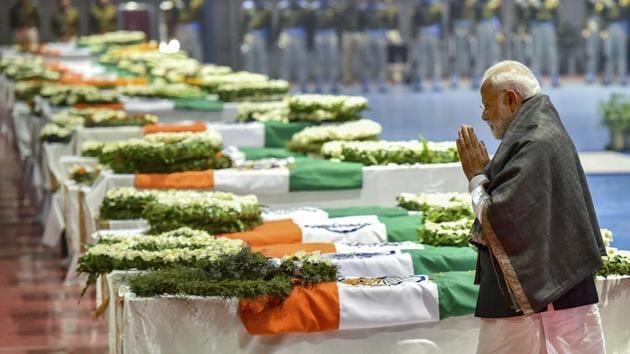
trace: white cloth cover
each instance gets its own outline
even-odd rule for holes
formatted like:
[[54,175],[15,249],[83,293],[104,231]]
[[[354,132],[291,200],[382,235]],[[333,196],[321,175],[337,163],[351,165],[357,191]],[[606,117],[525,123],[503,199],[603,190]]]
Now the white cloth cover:
[[[441,321],[370,329],[342,330],[308,334],[293,334],[273,336],[253,336],[248,334],[237,315],[237,301],[209,298],[173,299],[158,298],[145,299],[125,297],[123,310],[119,308],[121,316],[119,323],[122,327],[113,326],[115,317],[110,316],[110,334],[118,332],[123,338],[121,342],[125,353],[277,353],[281,354],[306,353],[347,353],[351,354],[382,353],[475,353],[478,342],[480,320],[470,315],[445,319]],[[630,329],[627,325],[630,309],[627,304],[630,300],[630,277],[610,277],[606,279],[601,278],[596,281],[600,297],[599,306],[606,339],[607,352],[614,354],[627,353],[630,349]],[[110,353],[119,353],[115,344],[110,346]],[[400,304],[390,304],[388,308],[401,308]]]
[[61,200],[59,192],[52,194],[50,206],[48,209],[48,214],[45,218],[44,232],[42,239],[42,243],[47,246],[52,247],[56,246],[59,242],[65,226],[61,203]]
[[45,166],[47,166],[47,170],[42,171],[46,177],[49,170],[52,175],[59,182],[63,181],[63,176],[68,174],[62,171],[61,158],[65,156],[72,156],[73,154],[72,148],[70,144],[56,143],[44,143],[43,146]]
[[29,114],[30,110],[26,103],[22,102],[16,102],[11,113],[11,118],[13,121],[14,132],[19,154],[22,161],[27,156],[31,156],[32,153],[31,148],[33,137],[33,133],[30,127],[30,122],[33,117]]
[[73,181],[66,181],[63,185],[62,189],[63,201],[63,210],[65,223],[66,237],[69,243],[69,252],[75,254],[80,251],[80,226],[81,220],[79,216],[79,194],[80,186],[76,185]]

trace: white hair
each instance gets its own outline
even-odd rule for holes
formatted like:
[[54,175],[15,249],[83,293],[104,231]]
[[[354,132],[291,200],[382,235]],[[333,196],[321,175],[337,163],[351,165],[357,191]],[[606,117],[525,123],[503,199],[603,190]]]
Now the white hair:
[[482,80],[482,85],[487,82],[497,89],[502,90],[513,90],[517,93],[524,99],[526,99],[541,93],[541,88],[539,83],[532,71],[525,65],[517,61],[506,60],[495,64],[485,71]]

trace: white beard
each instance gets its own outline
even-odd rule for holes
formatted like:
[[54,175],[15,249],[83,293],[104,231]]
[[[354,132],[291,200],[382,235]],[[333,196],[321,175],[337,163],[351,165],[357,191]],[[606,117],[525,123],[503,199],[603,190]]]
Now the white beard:
[[500,117],[501,117],[500,124],[493,125],[492,133],[495,138],[499,140],[503,138],[506,129],[508,125],[511,120],[513,114],[510,111],[508,105],[500,104],[498,108]]

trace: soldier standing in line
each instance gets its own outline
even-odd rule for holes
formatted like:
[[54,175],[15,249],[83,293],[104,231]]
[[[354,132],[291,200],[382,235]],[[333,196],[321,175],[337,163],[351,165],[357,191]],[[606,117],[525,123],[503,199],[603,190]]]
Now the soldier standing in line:
[[532,32],[534,51],[532,61],[532,70],[534,74],[540,77],[545,70],[549,76],[550,75],[553,86],[559,86],[560,82],[559,77],[559,62],[556,31],[556,25],[558,22],[558,14],[559,0],[529,0],[529,7],[531,11],[532,21]]
[[[386,32],[387,46],[387,63],[404,63],[404,50],[403,43],[399,29],[400,25],[399,11],[397,7],[393,4],[393,0],[385,0],[385,3],[383,7],[383,21]],[[392,68],[391,77],[395,82],[396,80],[400,81],[402,75],[401,70],[395,67]]]
[[305,93],[307,80],[306,56],[307,48],[307,28],[311,19],[312,14],[310,10],[304,7],[299,0],[288,0],[280,3],[279,35],[278,44],[282,54],[282,61],[281,76],[284,80],[291,81],[297,81],[300,86],[300,91]]
[[90,19],[91,33],[96,33],[101,34],[118,30],[117,29],[117,7],[109,0],[97,0],[90,8]]
[[248,71],[268,75],[269,71],[268,55],[268,51],[271,41],[271,12],[263,0],[255,0],[253,1],[246,1],[243,3],[244,17],[242,23],[242,32],[243,38],[241,48],[241,52],[244,59],[244,68]]
[[29,48],[38,44],[39,40],[38,32],[39,18],[38,10],[33,2],[29,0],[20,0],[10,8],[10,27],[13,33],[14,40],[24,48]]
[[384,6],[379,5],[376,0],[369,0],[361,10],[360,15],[361,26],[365,31],[365,38],[361,47],[362,69],[362,84],[364,92],[369,92],[370,81],[377,81],[380,92],[386,92],[387,62],[387,42],[385,24],[386,15]]
[[480,83],[481,77],[485,69],[500,61],[501,53],[499,42],[503,40],[503,35],[501,32],[501,0],[479,0],[476,4],[476,17],[478,21],[476,28],[476,45],[475,68],[473,82],[472,84],[473,88],[478,88]]
[[330,90],[333,94],[338,92],[339,69],[340,63],[338,36],[336,29],[338,22],[338,9],[328,0],[321,0],[316,3],[316,27],[315,38],[316,68],[316,92],[321,93],[323,83],[326,82],[330,85]]
[[612,84],[614,74],[622,85],[627,85],[628,81],[627,74],[627,64],[628,46],[627,46],[630,17],[630,0],[606,0],[603,13],[607,25],[606,32],[602,34],[604,47],[604,54],[606,59],[606,63],[604,75],[604,85]]
[[449,25],[453,44],[454,43],[452,52],[454,57],[451,81],[451,86],[455,88],[459,86],[459,82],[462,77],[467,77],[470,75],[472,52],[472,48],[471,43],[473,26],[475,22],[475,6],[476,0],[451,0],[449,11]]
[[72,6],[70,0],[58,0],[58,6],[57,10],[53,15],[51,20],[52,30],[59,40],[64,41],[70,41],[77,36],[79,28],[79,13],[76,7]]
[[531,12],[529,8],[527,0],[516,0],[515,5],[515,15],[513,23],[513,29],[511,38],[512,56],[513,59],[522,63],[528,66],[532,65],[533,49],[532,38],[530,34],[530,29],[529,22],[531,18]]
[[177,22],[175,34],[181,44],[181,49],[187,52],[191,58],[203,61],[203,52],[201,42],[201,11],[204,4],[204,0],[190,0],[186,1],[182,0],[177,0],[175,5]]
[[415,36],[415,44],[412,56],[416,66],[416,77],[413,89],[418,92],[422,91],[422,80],[431,76],[434,91],[441,91],[442,65],[442,52],[441,43],[442,32],[443,4],[438,0],[418,0],[413,15],[413,28]]
[[363,37],[361,32],[362,28],[360,26],[358,0],[347,0],[341,12],[340,16],[342,51],[342,75],[344,84],[348,85],[356,81],[361,71],[361,60],[359,53]]
[[604,4],[605,0],[587,0],[587,21],[586,26],[582,33],[585,40],[586,52],[586,83],[590,84],[594,83],[599,72],[601,51],[601,31],[603,20],[602,18],[605,5]]

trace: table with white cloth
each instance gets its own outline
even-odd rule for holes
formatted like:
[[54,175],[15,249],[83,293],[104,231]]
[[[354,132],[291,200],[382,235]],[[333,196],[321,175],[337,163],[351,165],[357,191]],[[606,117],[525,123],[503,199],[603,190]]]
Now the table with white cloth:
[[[238,315],[238,301],[199,297],[181,298],[138,298],[124,286],[124,272],[115,272],[106,277],[116,284],[107,289],[116,305],[110,308],[110,346],[110,353],[191,353],[195,352],[238,353],[416,353],[475,353],[479,334],[479,320],[470,315],[447,318],[439,321],[429,319],[412,324],[371,328],[369,323],[364,323],[365,328],[343,329],[313,333],[296,333],[266,336],[250,335]],[[626,305],[630,299],[630,277],[611,276],[607,278],[596,278],[596,284],[600,299],[599,303],[608,354],[627,353],[630,349],[630,328],[627,324],[630,308]],[[392,314],[401,310],[402,304],[389,304]],[[384,312],[380,317],[390,315]]]
[[[244,194],[256,194],[262,204],[275,208],[288,208],[306,206],[333,208],[338,207],[367,206],[393,206],[396,202],[396,197],[402,192],[467,192],[468,183],[461,171],[460,163],[445,163],[445,164],[370,166],[363,167],[362,188],[356,189],[321,191],[289,191],[289,170],[282,168],[266,170],[243,170],[227,169],[214,171],[215,190]],[[96,231],[100,205],[108,190],[118,187],[134,187],[134,174],[122,174],[102,173],[85,197],[85,231],[90,234]]]

